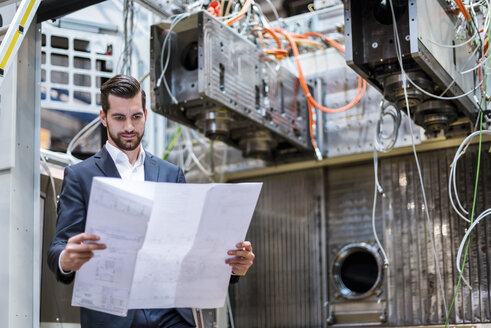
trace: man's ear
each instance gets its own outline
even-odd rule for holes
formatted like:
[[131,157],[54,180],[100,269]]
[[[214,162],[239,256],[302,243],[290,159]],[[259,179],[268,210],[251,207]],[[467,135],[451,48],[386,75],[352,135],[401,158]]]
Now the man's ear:
[[106,115],[102,109],[101,109],[99,113],[101,121],[102,125],[107,128],[107,119]]

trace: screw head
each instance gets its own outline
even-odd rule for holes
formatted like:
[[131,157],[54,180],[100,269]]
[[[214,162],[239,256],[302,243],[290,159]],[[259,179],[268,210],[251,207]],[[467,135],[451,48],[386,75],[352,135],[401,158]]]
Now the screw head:
[[372,44],[372,48],[377,48],[378,47],[378,43],[377,42],[373,42]]

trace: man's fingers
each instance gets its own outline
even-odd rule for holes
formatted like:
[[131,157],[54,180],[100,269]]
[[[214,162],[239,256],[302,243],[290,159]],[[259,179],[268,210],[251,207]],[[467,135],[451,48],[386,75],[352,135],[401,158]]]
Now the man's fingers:
[[67,255],[68,259],[76,261],[77,260],[87,260],[93,257],[95,253],[91,252],[72,253],[70,253],[68,251]]
[[90,252],[94,250],[102,250],[106,248],[105,244],[92,243],[88,243],[86,244],[67,244],[66,247],[66,251],[71,252]]
[[253,261],[252,260],[239,257],[235,257],[233,258],[227,259],[225,262],[228,264],[232,265],[236,264],[245,265],[252,265]]
[[252,250],[252,244],[248,241],[244,241],[242,242],[241,242],[237,244],[236,243],[236,247],[240,249],[240,248],[244,248],[247,251],[251,252]]
[[253,260],[255,257],[254,253],[250,252],[251,251],[237,250],[230,250],[232,251],[228,251],[228,255],[235,255],[238,257],[242,257],[248,259]]
[[67,272],[70,271],[75,271],[79,270],[82,265],[90,260],[94,255],[93,251],[82,252],[77,252],[66,250],[62,252],[61,264],[63,271]]
[[82,233],[79,234],[74,236],[70,238],[69,238],[67,243],[81,243],[85,241],[96,241],[100,240],[100,237],[94,234]]

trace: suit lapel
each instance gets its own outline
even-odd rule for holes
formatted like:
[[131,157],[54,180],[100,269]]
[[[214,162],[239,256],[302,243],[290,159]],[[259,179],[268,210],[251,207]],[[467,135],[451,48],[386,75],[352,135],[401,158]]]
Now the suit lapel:
[[104,175],[108,177],[112,177],[121,178],[113,160],[107,151],[105,147],[101,147],[103,148],[95,155],[95,161],[98,168],[102,171]]
[[158,181],[159,175],[159,167],[156,163],[156,162],[153,158],[153,157],[154,156],[147,152],[145,153],[144,168],[145,181]]

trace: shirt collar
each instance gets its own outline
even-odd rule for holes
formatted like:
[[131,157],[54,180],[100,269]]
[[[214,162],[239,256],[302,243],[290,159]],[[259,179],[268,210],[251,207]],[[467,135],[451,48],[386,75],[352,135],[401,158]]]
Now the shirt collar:
[[[112,159],[113,159],[114,163],[119,163],[124,162],[130,165],[131,166],[128,156],[122,151],[118,148],[114,146],[107,141],[106,142],[105,147]],[[135,163],[134,167],[145,164],[144,163],[145,157],[146,155],[144,150],[141,144],[140,145],[140,151],[136,162]]]

